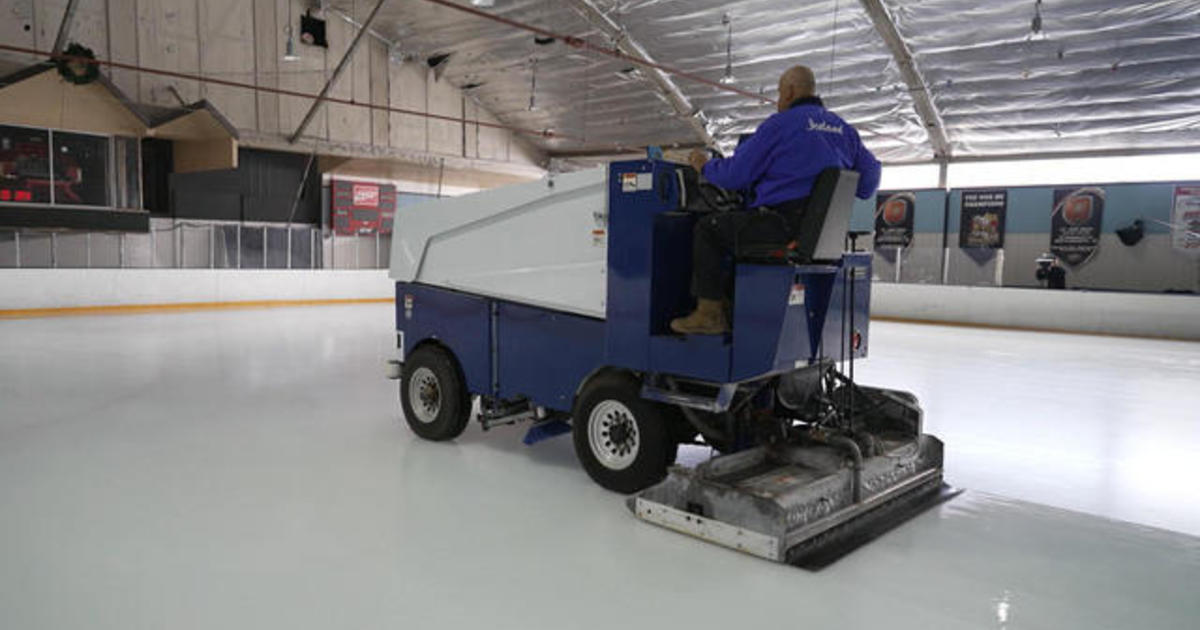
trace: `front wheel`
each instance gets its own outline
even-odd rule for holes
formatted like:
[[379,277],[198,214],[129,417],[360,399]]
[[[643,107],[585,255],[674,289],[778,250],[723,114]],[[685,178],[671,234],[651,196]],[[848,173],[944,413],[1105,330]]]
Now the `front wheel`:
[[640,385],[633,376],[622,374],[603,374],[589,382],[577,400],[573,414],[574,444],[577,456],[588,475],[597,483],[607,489],[627,494],[639,491],[663,479],[667,468],[674,461],[677,447],[657,404],[639,397]]
[[427,440],[442,441],[456,438],[463,432],[470,418],[471,400],[457,362],[449,351],[435,345],[425,345],[418,348],[404,364],[400,384],[400,397],[405,419],[414,433]]

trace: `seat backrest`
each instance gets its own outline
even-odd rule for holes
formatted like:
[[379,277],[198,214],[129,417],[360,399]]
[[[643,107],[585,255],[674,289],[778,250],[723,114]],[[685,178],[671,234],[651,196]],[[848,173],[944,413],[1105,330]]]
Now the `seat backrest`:
[[798,234],[796,238],[795,257],[801,261],[833,261],[841,258],[844,248],[860,174],[848,169],[828,168],[821,172],[814,183],[807,205],[801,217]]

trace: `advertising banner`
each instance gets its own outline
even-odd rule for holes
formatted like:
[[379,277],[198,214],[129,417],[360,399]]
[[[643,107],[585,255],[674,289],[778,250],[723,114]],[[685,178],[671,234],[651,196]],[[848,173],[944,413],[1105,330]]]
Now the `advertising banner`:
[[874,249],[906,248],[913,239],[916,197],[914,192],[879,192],[877,196],[877,208],[875,214]]
[[1178,251],[1200,256],[1200,186],[1177,186],[1175,190],[1172,214],[1172,240],[1173,248]]
[[966,191],[962,192],[959,243],[960,248],[972,248],[999,249],[1004,247],[1004,243],[1007,201],[1007,190],[989,190],[987,191]]
[[1073,267],[1086,263],[1095,255],[1100,243],[1102,219],[1105,199],[1104,188],[1094,187],[1057,189],[1054,192],[1054,204],[1051,216],[1050,251],[1068,265]]

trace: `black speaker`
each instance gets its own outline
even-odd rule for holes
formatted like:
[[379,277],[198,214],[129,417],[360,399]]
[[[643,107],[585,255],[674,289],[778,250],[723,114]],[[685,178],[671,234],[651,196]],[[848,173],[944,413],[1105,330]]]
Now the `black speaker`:
[[328,48],[328,43],[326,37],[326,24],[324,20],[314,17],[307,11],[301,18],[300,31],[300,38],[302,42],[306,44]]
[[1136,219],[1128,225],[1122,228],[1117,229],[1116,232],[1122,243],[1127,246],[1133,246],[1142,240],[1144,233],[1144,222],[1140,219]]

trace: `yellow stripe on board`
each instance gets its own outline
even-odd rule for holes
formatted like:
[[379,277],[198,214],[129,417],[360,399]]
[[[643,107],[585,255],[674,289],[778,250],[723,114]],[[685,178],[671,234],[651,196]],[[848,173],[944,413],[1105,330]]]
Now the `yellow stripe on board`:
[[245,309],[358,304],[394,302],[394,298],[358,298],[336,299],[237,301],[231,302],[200,302],[156,304],[82,306],[74,307],[0,310],[0,319],[13,319],[76,316],[109,315],[173,312],[185,312],[211,310]]

